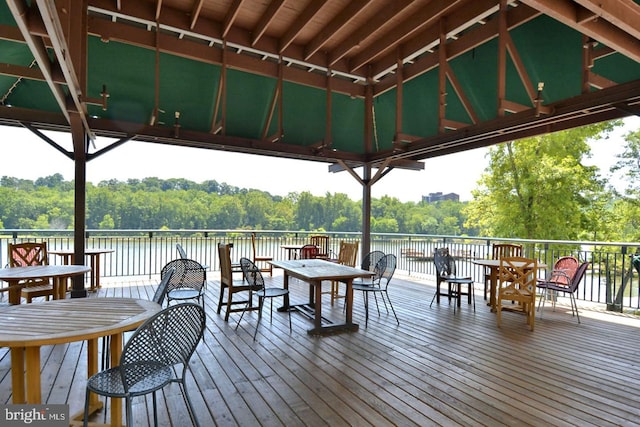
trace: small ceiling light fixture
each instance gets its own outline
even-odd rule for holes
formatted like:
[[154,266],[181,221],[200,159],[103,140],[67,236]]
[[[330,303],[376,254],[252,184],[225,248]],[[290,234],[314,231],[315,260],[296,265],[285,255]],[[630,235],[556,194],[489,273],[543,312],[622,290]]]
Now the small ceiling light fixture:
[[102,110],[105,111],[107,110],[107,100],[109,97],[110,96],[108,92],[107,91],[106,85],[103,85],[102,88],[101,96],[102,98]]
[[181,126],[179,122],[181,112],[177,111],[175,113],[174,133],[174,138],[179,138],[179,130]]

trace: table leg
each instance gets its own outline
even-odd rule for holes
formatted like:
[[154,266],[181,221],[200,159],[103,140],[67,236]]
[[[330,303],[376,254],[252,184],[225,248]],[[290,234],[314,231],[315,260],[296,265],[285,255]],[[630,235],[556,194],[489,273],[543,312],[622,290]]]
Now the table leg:
[[491,311],[495,311],[496,309],[496,300],[497,286],[497,282],[498,268],[492,268],[494,267],[490,268],[490,301]]
[[21,303],[21,291],[22,287],[19,283],[19,281],[11,281],[7,280],[9,285],[8,296],[8,300],[10,305],[16,305]]
[[27,403],[34,404],[41,404],[41,384],[40,361],[40,349],[39,345],[34,347],[27,347],[25,351],[26,361],[24,369],[26,370],[26,391]]
[[96,254],[91,256],[91,290],[96,290],[101,287],[100,282],[100,254]]
[[25,390],[25,347],[11,347],[11,369],[12,391],[12,403],[17,404],[22,404],[26,403]]
[[[119,366],[122,351],[123,341],[123,334],[121,333],[110,336],[110,347],[111,357],[110,366]],[[111,426],[122,426],[122,399],[116,398],[111,398]]]
[[314,327],[316,331],[320,331],[322,327],[321,302],[322,292],[321,285],[322,285],[321,281],[317,281],[310,284],[314,288],[315,292],[315,302],[314,309],[315,313],[314,322]]
[[345,319],[347,324],[351,324],[352,322],[353,295],[353,290],[352,286],[353,280],[346,280],[346,299],[345,303],[346,319]]

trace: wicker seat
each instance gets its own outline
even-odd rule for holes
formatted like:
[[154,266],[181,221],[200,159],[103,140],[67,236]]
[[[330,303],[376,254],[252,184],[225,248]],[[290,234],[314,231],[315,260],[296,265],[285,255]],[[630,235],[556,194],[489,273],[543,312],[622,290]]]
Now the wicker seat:
[[[48,255],[46,242],[36,243],[31,242],[27,243],[9,244],[8,251],[9,267],[18,267],[44,265],[48,265]],[[27,304],[31,302],[33,298],[40,297],[45,297],[48,301],[50,297],[55,298],[54,288],[49,278],[31,279],[21,282],[21,296],[26,299]]]
[[[538,310],[542,319],[544,307],[549,291],[556,293],[561,292],[569,295],[572,312],[577,318],[578,324],[580,321],[575,294],[582,279],[590,263],[585,262],[574,268],[579,262],[576,258],[570,257],[561,257],[555,264],[549,278],[537,281],[537,288],[542,290],[541,297],[538,306]],[[553,300],[553,308],[555,311],[555,294]]]
[[[273,298],[282,297],[289,294],[289,289],[270,287],[266,287],[265,284],[264,279],[259,268],[250,260],[246,258],[241,258],[240,262],[246,282],[255,289],[254,293],[259,298],[259,308],[258,319],[254,333],[253,339],[255,340],[262,316],[262,309],[264,304],[264,300],[268,298],[271,299],[270,306],[270,322],[272,322],[273,304]],[[248,300],[236,325],[236,330],[249,306],[249,302]],[[287,310],[289,318],[289,325],[290,331],[292,330],[290,310]]]
[[157,410],[156,391],[173,382],[179,382],[193,424],[199,426],[185,383],[185,375],[189,369],[189,361],[203,335],[206,323],[206,317],[202,307],[194,303],[185,303],[171,306],[159,312],[138,328],[127,342],[122,353],[119,366],[99,372],[88,379],[86,388],[84,426],[88,426],[89,392],[108,397],[126,399],[126,426],[133,426],[132,398],[153,393],[153,408],[155,425],[157,425]]
[[161,277],[164,277],[169,269],[174,268],[176,269],[169,282],[166,295],[168,305],[173,301],[184,301],[194,299],[201,303],[204,309],[204,294],[206,283],[206,272],[203,266],[194,260],[186,259],[176,259],[166,264],[161,271]]
[[399,326],[399,321],[388,294],[388,287],[396,269],[397,257],[393,254],[387,254],[378,261],[374,269],[375,273],[372,284],[353,284],[353,291],[362,291],[364,296],[365,316],[365,327],[368,327],[369,303],[369,293],[373,294],[375,301],[378,315],[380,315],[379,307],[376,294],[380,294],[386,310],[388,314],[390,307]]
[[[448,248],[439,248],[434,251],[434,262],[436,270],[436,291],[431,301],[430,308],[434,301],[440,302],[440,296],[447,296],[449,300],[454,299],[454,315],[456,311],[456,306],[460,308],[461,302],[461,296],[467,295],[469,305],[473,302],[473,309],[475,312],[474,282],[471,277],[463,277],[457,276],[457,273],[455,261],[448,251]],[[447,282],[448,292],[445,294],[440,291],[440,287],[443,282]],[[463,292],[462,286],[467,285],[467,292]]]

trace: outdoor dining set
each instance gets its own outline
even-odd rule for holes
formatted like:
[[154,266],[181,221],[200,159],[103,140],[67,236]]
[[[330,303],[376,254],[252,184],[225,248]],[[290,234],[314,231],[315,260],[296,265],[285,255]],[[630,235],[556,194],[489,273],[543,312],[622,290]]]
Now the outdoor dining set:
[[[124,398],[126,425],[132,425],[131,398],[153,393],[153,412],[157,416],[155,392],[172,382],[179,382],[193,425],[199,425],[184,382],[190,359],[204,334],[206,323],[204,295],[207,287],[207,269],[200,263],[190,258],[180,244],[176,246],[178,257],[164,265],[152,300],[107,297],[93,298],[66,298],[68,278],[93,271],[91,267],[74,264],[71,258],[66,259],[64,265],[49,266],[46,243],[10,244],[10,267],[0,270],[0,279],[10,284],[2,290],[9,293],[8,306],[0,308],[0,345],[11,349],[13,404],[38,404],[42,402],[40,371],[40,346],[80,341],[87,341],[87,387],[84,411],[71,417],[73,423],[87,423],[93,414],[103,407],[98,395],[114,398],[110,408],[112,423],[119,424],[123,414],[120,400]],[[376,250],[367,253],[357,265],[359,242],[340,241],[338,253],[332,252],[327,236],[312,236],[307,244],[283,245],[289,259],[277,260],[256,250],[257,236],[252,234],[252,258],[232,259],[233,244],[221,242],[217,244],[220,267],[220,291],[216,312],[228,323],[231,313],[236,313],[236,331],[251,311],[258,311],[252,340],[257,338],[266,299],[270,302],[269,317],[272,322],[275,298],[282,304],[274,310],[287,314],[290,334],[292,330],[291,313],[298,313],[310,319],[311,326],[306,333],[317,336],[360,330],[353,318],[354,292],[362,291],[365,313],[365,327],[368,327],[370,309],[369,296],[373,296],[379,316],[378,295],[399,326],[399,319],[389,297],[388,288],[396,268],[396,256]],[[570,295],[572,312],[579,318],[574,293],[589,264],[571,256],[560,257],[544,280],[538,272],[548,266],[522,254],[522,247],[511,244],[495,244],[492,258],[472,261],[486,269],[483,297],[495,313],[500,327],[503,310],[523,312],[529,327],[533,331],[538,293],[542,290],[538,308],[549,299],[556,302],[551,293],[564,292]],[[436,286],[430,306],[444,298],[453,303],[454,315],[464,296],[475,312],[475,279],[457,274],[456,260],[447,247],[434,250]],[[294,281],[308,285],[308,296],[295,304],[291,300],[291,292]],[[344,299],[343,316],[336,321],[335,310],[323,310],[322,297],[328,293],[331,306]],[[266,280],[262,273],[273,275],[274,268],[282,270],[282,286],[276,285],[277,279]],[[89,283],[94,290],[99,287],[98,271]],[[102,341],[102,365],[99,370],[98,341]],[[33,298],[45,298],[45,302],[32,304]],[[126,341],[124,333],[132,331],[132,335]],[[93,250],[94,256],[108,251]],[[323,287],[323,282],[331,283],[329,288]],[[17,331],[15,324],[25,325]]]

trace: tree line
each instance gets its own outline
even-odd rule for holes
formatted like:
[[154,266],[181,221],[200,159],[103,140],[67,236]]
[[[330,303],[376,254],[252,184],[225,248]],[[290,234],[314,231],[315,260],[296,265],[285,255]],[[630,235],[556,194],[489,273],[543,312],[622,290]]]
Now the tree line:
[[[309,192],[291,193],[283,197],[256,189],[239,188],[212,180],[198,183],[185,179],[161,179],[152,177],[140,180],[132,179],[126,181],[108,180],[97,184],[87,183],[86,196],[87,203],[86,226],[91,229],[243,229],[321,231],[361,231],[362,219],[361,201],[352,201],[344,193],[328,193],[323,196],[315,196]],[[74,181],[65,181],[61,174],[56,174],[33,181],[4,176],[0,180],[0,229],[73,229]],[[466,219],[462,212],[463,202],[444,201],[431,204],[424,202],[400,202],[397,198],[385,197],[372,200],[372,232],[424,234],[446,234],[450,235],[473,234],[474,230],[463,226]]]

